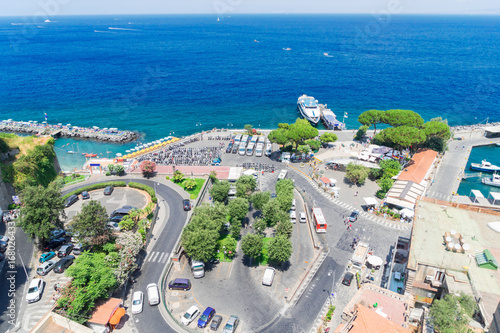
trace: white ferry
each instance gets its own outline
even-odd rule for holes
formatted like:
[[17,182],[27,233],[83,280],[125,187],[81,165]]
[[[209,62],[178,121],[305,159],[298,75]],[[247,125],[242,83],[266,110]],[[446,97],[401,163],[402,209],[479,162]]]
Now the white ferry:
[[309,121],[314,125],[318,124],[321,115],[320,108],[317,101],[314,97],[308,96],[304,94],[300,98],[299,96],[297,104],[299,110],[303,117]]

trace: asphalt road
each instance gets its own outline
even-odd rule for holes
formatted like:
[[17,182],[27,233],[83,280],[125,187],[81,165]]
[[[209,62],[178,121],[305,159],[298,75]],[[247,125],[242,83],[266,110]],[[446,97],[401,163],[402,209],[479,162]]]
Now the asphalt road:
[[[15,261],[9,262],[9,248],[6,253],[7,257],[4,261],[0,262],[1,271],[0,276],[0,332],[9,332],[16,326],[20,326],[20,314],[26,307],[26,302],[24,299],[24,289],[26,288],[27,276],[30,272],[29,266],[24,269],[22,262],[29,265],[33,251],[34,244],[21,228],[16,228],[15,234],[15,238],[8,233],[6,235],[10,237],[9,246],[14,253]],[[0,228],[0,234],[5,234],[6,230],[7,224],[1,223]]]

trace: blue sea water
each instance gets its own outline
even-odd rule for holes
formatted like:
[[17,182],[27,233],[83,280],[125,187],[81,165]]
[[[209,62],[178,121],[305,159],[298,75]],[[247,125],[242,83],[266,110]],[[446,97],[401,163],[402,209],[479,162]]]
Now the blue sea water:
[[[466,166],[464,171],[466,175],[478,175],[477,171],[470,170],[471,163],[480,163],[484,159],[493,164],[500,166],[500,147],[493,145],[489,145],[478,147],[472,149]],[[490,192],[500,192],[500,188],[482,184],[482,178],[487,177],[491,177],[492,173],[481,172],[479,177],[471,177],[461,180],[459,187],[457,191],[458,195],[470,196],[472,190],[480,190],[484,197],[488,197]]]
[[[144,142],[171,135],[184,135],[217,127],[241,128],[248,123],[261,128],[274,128],[279,122],[293,122],[298,115],[295,101],[305,92],[326,104],[341,118],[347,112],[347,128],[358,128],[357,115],[368,109],[410,109],[420,113],[426,120],[440,116],[447,119],[451,125],[478,123],[488,117],[490,121],[500,121],[500,21],[498,16],[398,16],[380,18],[370,15],[239,15],[225,16],[219,21],[212,15],[151,16],[71,16],[50,18],[52,22],[34,22],[33,18],[0,17],[0,119],[42,120],[46,111],[50,123],[69,123],[79,126],[115,127],[140,131]],[[134,145],[114,145],[79,142],[80,151],[112,156]],[[75,140],[57,140],[58,154],[63,170],[82,165],[82,157],[64,155],[68,142],[72,146]]]

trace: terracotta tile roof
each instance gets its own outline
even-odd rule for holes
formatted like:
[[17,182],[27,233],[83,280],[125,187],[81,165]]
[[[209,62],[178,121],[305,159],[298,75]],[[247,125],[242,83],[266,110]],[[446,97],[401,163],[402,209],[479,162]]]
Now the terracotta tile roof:
[[117,307],[121,304],[122,300],[115,298],[110,298],[110,299],[98,306],[97,306],[88,322],[103,325],[107,324]]
[[420,149],[413,157],[408,165],[404,171],[402,171],[397,180],[403,180],[412,181],[418,184],[420,184],[426,175],[433,163],[438,153],[430,149]]
[[404,328],[395,323],[381,315],[376,313],[374,309],[370,309],[363,305],[358,304],[357,309],[356,318],[351,322],[352,328],[349,330],[345,328],[341,325],[337,328],[335,332],[364,333],[411,333],[411,329]]

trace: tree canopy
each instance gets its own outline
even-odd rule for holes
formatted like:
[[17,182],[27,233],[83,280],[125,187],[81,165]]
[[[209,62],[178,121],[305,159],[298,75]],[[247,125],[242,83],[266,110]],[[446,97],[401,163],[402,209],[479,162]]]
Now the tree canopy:
[[243,237],[241,247],[244,254],[251,258],[257,258],[261,254],[263,246],[263,238],[261,235],[255,234],[248,234]]
[[308,120],[304,119],[297,118],[296,122],[290,125],[286,124],[282,124],[275,130],[271,131],[268,137],[271,142],[275,142],[282,145],[286,145],[288,142],[292,142],[296,148],[307,140],[312,139],[318,136],[318,129],[314,127],[310,124]]
[[320,140],[325,143],[328,142],[333,142],[337,141],[338,138],[336,134],[330,132],[326,132],[320,136]]
[[56,178],[57,174],[55,170],[53,162],[55,155],[52,145],[48,144],[34,146],[36,147],[27,151],[27,153],[18,158],[19,159],[12,164],[13,173],[12,171],[9,181],[11,181],[16,189],[21,190],[28,186],[36,186],[41,185],[46,187]]
[[265,220],[267,225],[271,227],[275,226],[279,221],[288,220],[289,218],[287,213],[283,211],[282,210],[279,203],[276,199],[272,199],[266,204],[265,204],[262,210],[263,215],[263,219]]
[[425,134],[427,137],[431,137],[435,136],[444,139],[445,141],[450,139],[451,135],[451,132],[449,126],[445,123],[441,121],[429,121],[423,125],[423,130]]
[[377,141],[382,142],[389,145],[392,143],[399,147],[405,149],[417,145],[424,143],[426,140],[426,136],[423,130],[415,127],[405,126],[395,127],[387,128],[382,131],[375,137]]
[[83,205],[81,211],[75,215],[71,224],[74,232],[79,234],[79,240],[83,243],[87,243],[91,245],[101,245],[105,243],[109,240],[110,234],[109,230],[107,227],[108,219],[108,215],[105,208],[104,208],[99,201],[91,200],[88,203]]
[[21,204],[19,220],[19,226],[32,238],[36,237],[43,241],[49,239],[51,231],[57,228],[62,228],[63,224],[60,218],[64,211],[64,201],[61,196],[60,189],[52,182],[48,187],[38,186],[26,186],[21,193]]
[[156,169],[156,165],[155,162],[147,160],[145,160],[140,164],[140,168],[144,176],[148,178],[153,175]]
[[228,205],[228,213],[231,217],[233,220],[233,218],[240,221],[246,216],[249,210],[249,202],[247,199],[243,198],[236,198],[232,200],[231,200]]
[[250,201],[252,202],[253,206],[256,210],[262,210],[262,209],[266,203],[270,200],[270,193],[268,192],[256,192],[251,196]]
[[435,300],[430,308],[430,320],[435,329],[441,333],[462,333],[469,332],[467,325],[477,308],[477,305],[475,301],[472,297],[462,293],[461,295],[457,296],[448,294],[443,298],[439,300]]
[[353,163],[352,162],[347,165],[346,170],[345,178],[350,182],[362,185],[366,180],[368,176],[368,168],[362,165]]
[[386,114],[385,111],[377,110],[370,110],[363,112],[358,118],[358,122],[368,127],[372,125],[374,126],[374,133],[376,133],[376,125],[380,123],[385,123],[385,118]]
[[282,236],[278,236],[274,238],[269,242],[268,250],[269,256],[270,261],[275,262],[282,263],[290,259],[292,252],[292,242],[286,237]]
[[228,199],[229,189],[230,191],[230,186],[229,182],[225,181],[219,181],[215,183],[214,183],[212,187],[213,188],[210,188],[209,192],[214,201],[219,202],[224,202]]
[[385,111],[384,120],[385,123],[390,125],[394,127],[404,126],[415,127],[420,127],[424,124],[424,120],[419,114],[415,112],[410,110],[405,110],[394,109]]
[[255,189],[257,185],[255,177],[251,175],[242,175],[236,182],[236,187],[237,191],[236,195],[239,197],[245,198],[249,198],[252,193]]

